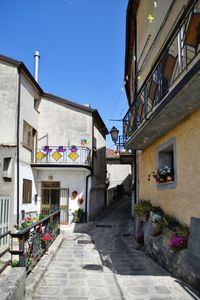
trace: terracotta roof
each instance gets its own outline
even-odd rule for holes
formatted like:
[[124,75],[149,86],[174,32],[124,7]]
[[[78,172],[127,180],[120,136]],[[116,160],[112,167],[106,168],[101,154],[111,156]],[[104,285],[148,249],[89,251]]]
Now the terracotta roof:
[[115,159],[120,157],[119,154],[120,153],[116,151],[118,150],[110,149],[107,148],[106,151],[106,158],[115,158]]

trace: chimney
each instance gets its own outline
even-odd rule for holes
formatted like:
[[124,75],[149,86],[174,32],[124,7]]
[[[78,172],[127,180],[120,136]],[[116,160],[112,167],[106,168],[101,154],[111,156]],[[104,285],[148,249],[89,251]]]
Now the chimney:
[[34,55],[35,69],[35,79],[38,83],[38,78],[39,66],[39,62],[40,56],[39,51],[35,51]]

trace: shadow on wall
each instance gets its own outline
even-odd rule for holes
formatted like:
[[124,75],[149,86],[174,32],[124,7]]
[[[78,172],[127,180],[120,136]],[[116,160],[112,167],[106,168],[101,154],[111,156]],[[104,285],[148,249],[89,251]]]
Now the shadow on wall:
[[91,181],[91,188],[89,197],[90,201],[89,206],[89,210],[90,214],[89,219],[93,219],[97,216],[104,210],[106,202],[106,197],[105,199],[106,193],[105,194],[106,188],[106,147],[102,147],[94,151],[93,162],[93,175]]
[[131,182],[132,178],[131,174],[128,174],[126,178],[119,184],[111,188],[108,188],[108,204],[109,204],[115,201],[119,200],[124,196],[132,197],[131,196]]

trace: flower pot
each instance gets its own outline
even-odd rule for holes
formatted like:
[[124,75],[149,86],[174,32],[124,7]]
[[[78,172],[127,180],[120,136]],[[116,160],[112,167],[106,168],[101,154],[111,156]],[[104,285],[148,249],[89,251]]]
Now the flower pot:
[[138,243],[143,243],[144,241],[144,224],[145,224],[144,220],[140,219],[142,218],[136,217],[135,218],[135,239],[136,239]]
[[166,182],[170,182],[173,181],[173,177],[171,176],[167,176],[166,178]]

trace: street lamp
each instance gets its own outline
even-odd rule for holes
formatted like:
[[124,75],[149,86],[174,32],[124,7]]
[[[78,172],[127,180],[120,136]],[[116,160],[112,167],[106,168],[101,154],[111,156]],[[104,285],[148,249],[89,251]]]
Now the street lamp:
[[113,126],[111,130],[110,131],[111,137],[113,142],[116,144],[118,140],[119,134],[119,130],[115,127]]

